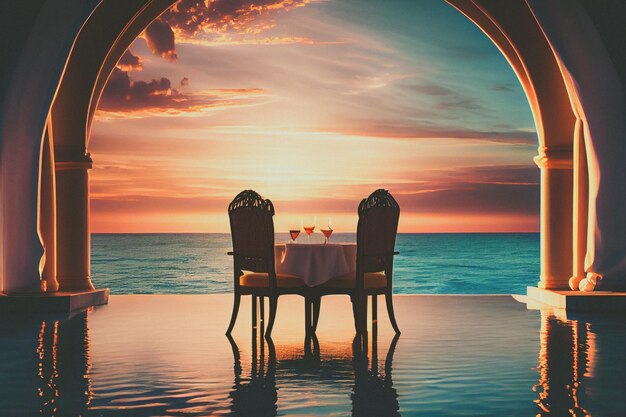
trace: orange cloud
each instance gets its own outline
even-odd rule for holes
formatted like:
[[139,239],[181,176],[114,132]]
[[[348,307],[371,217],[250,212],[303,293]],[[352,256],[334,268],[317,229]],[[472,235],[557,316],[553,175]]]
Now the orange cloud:
[[167,23],[182,37],[188,38],[193,37],[200,32],[211,33],[235,32],[240,33],[257,33],[275,26],[275,22],[265,19],[271,14],[280,11],[287,11],[307,5],[311,0],[186,0],[180,0],[160,18]]
[[175,42],[174,33],[169,24],[159,19],[157,19],[148,26],[145,31],[145,39],[150,50],[155,54],[171,62],[176,61],[177,57],[175,46]]
[[[131,80],[127,72],[120,70],[116,68],[110,78],[99,104],[97,117],[101,118],[122,117],[143,117],[148,115],[189,113],[198,112],[208,109],[256,104],[263,98],[268,96],[267,92],[261,89],[223,89],[209,90],[191,93],[182,92],[172,87],[169,79],[165,78],[148,82]],[[182,85],[188,84],[189,79],[183,79]]]
[[443,138],[472,139],[478,141],[498,143],[507,143],[513,145],[534,145],[538,143],[537,135],[534,131],[516,130],[476,130],[454,126],[445,126],[439,127],[425,124],[421,125],[418,123],[408,124],[401,121],[387,120],[385,124],[377,123],[371,119],[365,120],[353,119],[348,127],[341,127],[318,129],[322,132],[368,137],[395,139],[424,139]]
[[[177,57],[175,42],[200,43],[207,45],[242,45],[259,44],[268,45],[302,43],[307,44],[316,42],[306,37],[266,37],[259,39],[253,39],[249,38],[236,40],[225,36],[226,34],[257,35],[276,26],[276,23],[268,17],[280,11],[287,11],[307,5],[311,0],[180,0],[146,29],[143,35],[151,51],[155,54],[171,62],[175,61]],[[208,39],[200,35],[211,35]]]
[[179,43],[207,46],[225,46],[248,45],[289,45],[293,44],[314,45],[329,45],[346,43],[343,41],[321,41],[313,39],[309,37],[289,36],[277,36],[258,38],[242,37],[223,34],[209,39],[203,38],[185,38],[179,41]]
[[[539,198],[539,172],[536,167],[515,165],[417,170],[408,177],[388,177],[365,162],[372,175],[363,179],[351,159],[340,158],[342,167],[334,171],[329,168],[319,167],[322,176],[315,176],[303,167],[292,170],[288,164],[294,159],[300,158],[296,165],[307,163],[299,157],[302,152],[308,155],[307,146],[298,145],[298,152],[287,150],[281,155],[278,149],[271,149],[276,158],[270,161],[258,149],[251,150],[256,160],[236,149],[223,149],[218,143],[192,139],[185,140],[184,136],[173,139],[148,137],[144,138],[97,138],[91,150],[98,156],[99,162],[92,174],[92,208],[94,229],[101,232],[128,231],[202,231],[227,232],[228,228],[225,208],[235,194],[245,188],[252,188],[272,199],[277,209],[276,230],[286,230],[293,221],[308,213],[316,214],[321,221],[330,215],[337,231],[354,231],[356,226],[356,210],[359,200],[378,187],[389,188],[402,207],[400,231],[409,232],[536,231],[538,226]],[[269,173],[275,172],[275,177],[269,177],[256,164],[264,162]],[[324,148],[313,159],[323,163]],[[230,156],[231,151],[242,159],[243,166]],[[368,143],[361,143],[364,152],[373,151]],[[261,147],[270,146],[265,140]],[[104,146],[110,150],[102,152]]]
[[118,62],[116,66],[119,70],[128,72],[133,71],[143,71],[143,63],[141,57],[135,55],[128,49],[122,56]]

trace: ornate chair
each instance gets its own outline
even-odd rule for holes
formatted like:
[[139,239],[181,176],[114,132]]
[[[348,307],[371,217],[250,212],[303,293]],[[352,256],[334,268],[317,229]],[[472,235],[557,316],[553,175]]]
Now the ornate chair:
[[321,296],[329,294],[345,294],[350,296],[352,302],[357,334],[364,335],[367,331],[367,297],[372,296],[372,321],[377,320],[377,295],[384,295],[391,324],[396,333],[400,334],[393,309],[393,257],[399,253],[394,250],[400,211],[399,205],[387,190],[380,189],[373,192],[368,198],[361,200],[358,210],[356,273],[334,278],[326,282],[321,288],[314,302],[312,330],[315,331],[319,316]]
[[278,296],[285,294],[297,294],[305,296],[306,289],[303,280],[296,276],[284,274],[276,274],[274,260],[274,226],[273,222],[274,210],[272,202],[268,199],[263,199],[257,192],[250,190],[244,190],[230,203],[228,210],[230,221],[233,249],[229,254],[233,256],[234,262],[234,302],[231,320],[226,332],[229,336],[235,324],[242,295],[252,295],[252,302],[253,322],[256,321],[256,310],[257,298],[260,298],[261,320],[264,320],[264,296],[269,298],[269,319],[265,336],[270,339],[276,313]]

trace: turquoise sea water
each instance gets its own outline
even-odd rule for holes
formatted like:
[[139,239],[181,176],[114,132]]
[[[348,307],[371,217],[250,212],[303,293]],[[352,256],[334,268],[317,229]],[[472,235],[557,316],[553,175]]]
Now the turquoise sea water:
[[[394,281],[394,292],[404,294],[525,294],[527,285],[536,285],[539,274],[539,233],[512,233],[508,234],[398,234],[396,248],[401,254],[395,258]],[[92,239],[92,280],[97,287],[109,287],[113,294],[193,294],[230,292],[232,288],[232,258],[225,253],[231,249],[231,239],[229,234],[93,234]],[[332,236],[334,241],[355,241],[355,234],[338,234]],[[276,242],[286,242],[288,238],[286,234],[277,234]]]

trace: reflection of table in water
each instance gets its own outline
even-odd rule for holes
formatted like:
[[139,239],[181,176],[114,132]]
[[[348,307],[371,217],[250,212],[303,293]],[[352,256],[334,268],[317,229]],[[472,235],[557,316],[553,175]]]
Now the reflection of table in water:
[[304,279],[305,284],[312,287],[322,284],[332,278],[356,271],[356,243],[337,243],[319,244],[297,243],[288,243],[286,244],[276,244],[275,249],[275,264],[277,273],[296,275]]

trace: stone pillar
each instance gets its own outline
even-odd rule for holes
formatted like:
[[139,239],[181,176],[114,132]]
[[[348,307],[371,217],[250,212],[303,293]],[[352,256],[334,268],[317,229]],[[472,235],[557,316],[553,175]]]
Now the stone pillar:
[[57,209],[57,280],[59,284],[59,291],[70,292],[76,292],[94,290],[90,277],[90,240],[89,217],[89,185],[88,170],[93,167],[90,155],[85,153],[84,149],[71,147],[55,147],[56,161]]
[[540,225],[541,239],[541,267],[539,288],[560,290],[569,288],[568,281],[572,274],[573,216],[572,210],[573,206],[572,191],[573,187],[572,156],[572,145],[558,145],[556,146],[542,147],[538,149],[539,155],[534,159],[541,171],[541,221]]
[[57,291],[59,286],[56,277],[56,194],[55,165],[52,132],[51,122],[49,117],[46,127],[42,148],[39,201],[39,231],[44,250],[44,255],[40,266],[41,278],[41,288],[42,292],[53,292]]
[[573,187],[573,255],[572,276],[569,282],[571,290],[578,290],[580,281],[585,277],[585,268],[584,264],[587,248],[588,211],[589,207],[589,178],[586,153],[584,139],[584,129],[583,122],[577,118],[574,136],[574,155],[573,162],[574,168]]

